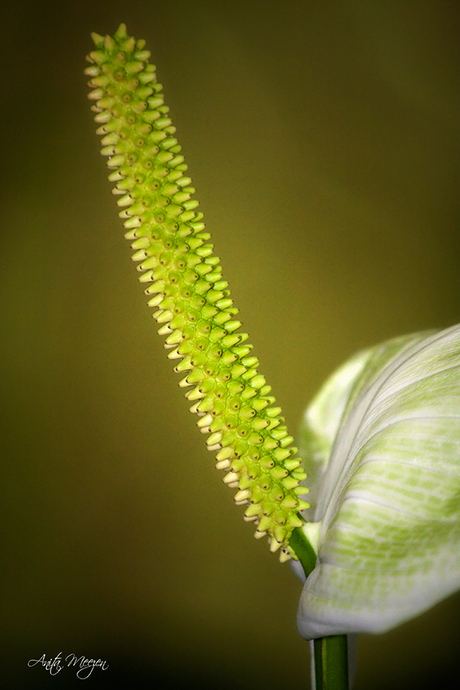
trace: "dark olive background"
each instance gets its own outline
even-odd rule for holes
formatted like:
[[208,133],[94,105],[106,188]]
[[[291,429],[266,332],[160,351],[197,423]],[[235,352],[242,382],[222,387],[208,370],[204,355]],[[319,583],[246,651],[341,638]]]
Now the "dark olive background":
[[[85,55],[92,47],[89,32],[111,33],[125,20],[129,32],[148,41],[216,249],[257,355],[292,431],[298,426],[305,405],[330,372],[357,349],[406,332],[460,322],[459,144],[460,6],[455,0],[209,1],[52,2],[16,0],[2,10],[1,272],[2,516],[1,686],[20,689],[82,687],[68,668],[52,678],[41,668],[27,668],[27,659],[72,652],[107,660],[110,669],[94,672],[84,687],[160,687],[245,688],[308,687],[308,644],[297,635],[295,617],[301,583],[252,534],[205,448],[152,323],[114,204],[86,96]],[[460,598],[454,596],[428,613],[383,636],[361,636],[356,689],[420,687],[430,680],[447,689],[460,652]]]

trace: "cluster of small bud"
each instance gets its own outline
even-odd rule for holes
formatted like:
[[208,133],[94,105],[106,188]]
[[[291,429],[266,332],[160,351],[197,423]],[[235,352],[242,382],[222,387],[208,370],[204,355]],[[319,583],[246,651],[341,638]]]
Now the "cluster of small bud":
[[198,428],[209,435],[206,442],[210,451],[217,451],[217,468],[226,472],[223,482],[236,490],[235,503],[247,506],[243,518],[256,524],[256,538],[268,535],[272,552],[280,549],[280,561],[296,557],[288,542],[292,531],[305,523],[298,513],[309,505],[299,497],[309,491],[299,483],[306,477],[282,417],[264,377],[257,370],[259,362],[251,353],[252,346],[247,343],[247,334],[240,332],[241,325],[226,282],[223,278],[219,258],[215,256],[198,207],[184,161],[153,65],[149,64],[145,41],[128,37],[123,23],[112,37],[93,34],[96,49],[87,56],[91,66],[85,70],[92,90],[89,95],[102,138],[102,154],[108,157],[109,180],[116,183],[112,193],[120,196],[118,202],[137,265],[155,319],[160,325],[159,333],[164,336],[169,359],[178,360],[175,371],[185,374],[179,385],[187,389],[186,398],[193,403],[191,410],[199,416]]

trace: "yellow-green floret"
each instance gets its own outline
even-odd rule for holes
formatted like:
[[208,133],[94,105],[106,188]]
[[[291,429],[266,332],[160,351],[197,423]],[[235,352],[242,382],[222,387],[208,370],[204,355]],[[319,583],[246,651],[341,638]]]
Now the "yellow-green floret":
[[304,524],[298,512],[309,505],[299,497],[308,490],[299,484],[306,477],[278,407],[263,376],[257,372],[258,359],[251,355],[252,346],[247,343],[247,334],[240,332],[241,325],[219,262],[204,226],[184,160],[162,94],[162,87],[156,80],[155,67],[147,62],[150,54],[143,41],[128,37],[123,23],[112,37],[93,34],[96,49],[87,56],[91,66],[84,71],[89,77],[98,135],[102,135],[102,154],[108,157],[109,180],[116,183],[112,193],[120,196],[118,202],[137,265],[155,320],[160,324],[159,333],[164,336],[169,358],[178,360],[174,370],[184,375],[179,385],[187,389],[186,398],[193,403],[191,410],[199,416],[198,428],[209,435],[206,442],[209,450],[216,451],[217,468],[227,471],[223,481],[236,491],[235,502],[246,506],[245,519],[256,523],[256,538],[268,534],[272,552],[281,547],[281,561],[295,556],[288,543],[293,529]]

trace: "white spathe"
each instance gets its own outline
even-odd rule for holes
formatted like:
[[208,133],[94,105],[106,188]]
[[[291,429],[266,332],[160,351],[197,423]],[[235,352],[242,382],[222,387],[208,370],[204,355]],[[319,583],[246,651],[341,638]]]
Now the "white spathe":
[[316,499],[306,518],[320,523],[317,566],[304,583],[298,614],[299,632],[308,639],[342,633],[383,632],[419,614],[460,587],[460,325],[440,332],[426,332],[395,339],[360,353],[338,370],[327,382],[306,412],[301,434],[308,479]]

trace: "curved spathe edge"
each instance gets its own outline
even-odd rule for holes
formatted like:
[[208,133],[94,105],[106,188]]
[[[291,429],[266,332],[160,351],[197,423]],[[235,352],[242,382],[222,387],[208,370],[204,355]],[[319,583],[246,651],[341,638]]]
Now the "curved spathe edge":
[[[308,639],[330,635],[361,632],[382,633],[421,613],[452,593],[460,586],[460,451],[460,338],[460,325],[434,334],[423,333],[392,340],[362,354],[363,368],[335,395],[344,411],[333,443],[329,442],[330,454],[321,481],[316,518],[325,518],[320,538],[318,564],[304,584],[298,611],[299,633]],[[411,447],[411,422],[420,408],[422,420],[429,413],[443,422],[433,426],[434,439],[428,443],[419,436],[416,441],[419,466],[401,459],[400,438],[395,441],[392,419],[407,419]],[[426,502],[415,504],[412,489],[422,482],[424,459],[435,468],[433,489],[425,489]],[[440,458],[443,452],[450,465],[450,474],[436,466],[438,451],[432,452],[438,440]],[[385,473],[389,465],[396,466],[401,475],[391,485]],[[413,552],[403,543],[404,529],[417,541]],[[366,500],[360,503],[356,483],[365,486]],[[315,444],[314,433],[321,433],[324,447],[325,430],[320,424],[316,430],[308,430]],[[379,443],[382,456],[377,463],[371,454]],[[330,399],[334,400],[333,381],[336,373],[328,382]],[[376,515],[386,529],[375,533]],[[436,515],[428,511],[434,498],[438,504]],[[384,469],[381,481],[376,470]],[[353,514],[362,520],[354,523]]]

